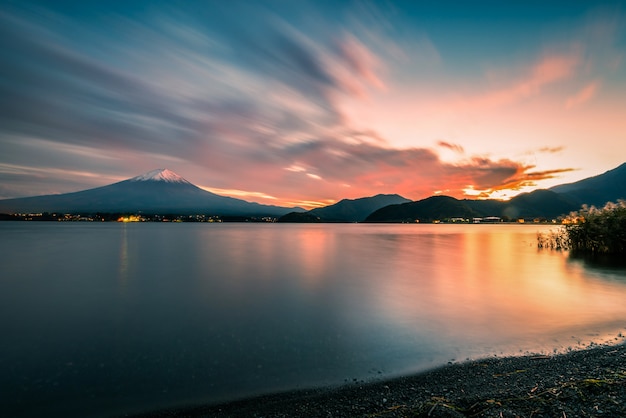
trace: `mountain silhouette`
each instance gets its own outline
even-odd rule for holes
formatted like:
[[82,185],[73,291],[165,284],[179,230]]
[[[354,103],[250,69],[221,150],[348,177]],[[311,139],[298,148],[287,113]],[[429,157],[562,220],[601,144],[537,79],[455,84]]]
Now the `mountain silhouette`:
[[278,221],[285,222],[360,222],[366,219],[369,214],[378,209],[389,205],[403,203],[411,202],[410,200],[396,194],[380,194],[375,196],[355,199],[343,199],[335,204],[324,207],[314,209],[307,212],[308,217],[303,214],[289,214],[292,216],[286,216]]
[[230,216],[267,216],[278,217],[281,222],[413,222],[428,222],[450,218],[468,218],[494,216],[509,220],[520,218],[537,218],[554,219],[579,209],[584,204],[602,206],[607,202],[626,199],[626,162],[618,167],[602,174],[572,183],[555,186],[550,189],[541,189],[519,195],[508,201],[456,199],[448,196],[434,196],[414,202],[395,194],[387,195],[383,194],[356,199],[344,199],[335,204],[307,211],[303,209],[264,205],[208,192],[194,185],[170,170],[159,169],[110,185],[72,193],[0,200],[0,213],[98,213],[199,214]]
[[380,194],[375,196],[355,199],[344,199],[332,205],[313,209],[305,213],[291,213],[286,215],[279,219],[279,222],[362,222],[369,214],[378,209],[389,205],[410,202],[410,200],[396,194]]
[[43,212],[56,213],[135,213],[164,214],[205,214],[229,216],[281,216],[299,208],[287,208],[257,204],[234,198],[222,196],[206,191],[194,185],[172,171],[165,169],[158,169],[114,184],[72,193],[0,200],[0,213],[39,213]]
[[529,193],[522,193],[509,201],[489,200],[460,200],[447,196],[436,196],[414,202],[384,207],[372,213],[366,218],[365,222],[429,222],[453,218],[460,218],[467,219],[483,217],[497,217],[507,220],[513,220],[521,218],[534,218],[553,219],[578,209],[580,206],[577,202],[555,192],[540,189]]
[[621,199],[626,199],[626,162],[618,167],[603,174],[572,183],[556,186],[548,190],[541,189],[528,193],[523,193],[507,201],[489,199],[485,200],[460,200],[446,196],[436,196],[413,202],[388,206],[375,211],[366,218],[365,222],[430,222],[450,218],[466,218],[495,216],[508,220],[523,218],[532,218],[553,219],[567,215],[571,212],[580,209],[583,204],[602,206],[607,202],[614,202]]
[[564,195],[582,204],[594,205],[598,207],[602,207],[608,202],[615,202],[621,199],[626,199],[626,163],[619,166],[600,175],[584,179],[577,182],[555,186],[550,189],[550,190]]
[[429,222],[439,219],[460,217],[461,218],[471,218],[479,215],[479,212],[472,209],[464,202],[448,196],[433,196],[422,200],[406,203],[387,206],[376,211],[371,214],[366,218],[366,222],[414,222],[417,220],[421,222]]

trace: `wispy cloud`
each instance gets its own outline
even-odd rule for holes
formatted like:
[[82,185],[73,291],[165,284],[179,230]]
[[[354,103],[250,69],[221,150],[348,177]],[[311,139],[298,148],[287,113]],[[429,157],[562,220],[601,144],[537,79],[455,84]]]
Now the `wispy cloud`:
[[[0,116],[0,184],[10,178],[12,186],[0,192],[5,196],[58,191],[71,191],[126,172],[130,176],[165,165],[194,182],[234,196],[281,201],[321,201],[393,192],[417,199],[441,190],[459,197],[470,184],[477,190],[517,189],[563,173],[570,169],[542,170],[510,158],[476,156],[461,136],[437,132],[431,138],[452,138],[434,143],[430,140],[399,146],[394,137],[374,128],[367,118],[348,118],[349,105],[357,103],[375,113],[383,105],[377,100],[397,93],[416,73],[422,86],[440,80],[424,69],[445,69],[445,58],[437,41],[424,32],[403,40],[399,29],[376,4],[339,5],[330,18],[319,19],[317,3],[300,4],[312,13],[293,14],[259,3],[242,3],[236,16],[229,7],[218,5],[195,14],[183,9],[156,8],[151,12],[130,17],[112,13],[106,16],[106,28],[49,11],[37,13],[16,6],[0,13]],[[592,71],[585,76],[595,80],[568,97],[562,96],[559,102],[572,109],[594,98],[603,80],[593,73],[588,47],[541,49],[532,59],[497,71],[498,76],[468,81],[476,85],[459,93],[451,88],[432,98],[422,91],[427,116],[452,115],[447,121],[487,119],[510,105],[523,103],[574,79],[580,85],[579,72]],[[411,118],[420,113],[407,103],[383,111],[409,114],[408,137],[425,129]],[[93,173],[92,177],[80,175],[81,181],[69,182],[69,173]],[[36,181],[40,169],[46,169],[53,179]],[[562,147],[551,145],[539,152],[556,154]],[[7,173],[11,165],[25,168],[18,173]],[[610,34],[595,32],[596,39],[608,39]],[[451,161],[441,159],[446,152],[455,156]],[[51,187],[54,178],[66,188]]]
[[273,196],[260,192],[249,191],[234,189],[224,189],[205,186],[197,185],[202,189],[216,194],[237,197],[244,199],[251,199],[276,200],[277,198]]
[[593,81],[585,86],[575,94],[567,98],[565,105],[566,109],[571,109],[580,106],[585,103],[592,99],[595,95],[601,84],[597,81]]
[[448,142],[439,140],[437,143],[438,146],[447,149],[451,150],[459,154],[463,154],[464,153],[464,149],[461,145]]
[[539,152],[546,153],[558,153],[564,150],[566,148],[563,146],[558,146],[556,147],[543,147],[538,150]]
[[468,105],[484,109],[491,109],[516,103],[525,100],[542,93],[543,89],[552,84],[569,79],[581,64],[581,58],[579,52],[575,50],[565,54],[548,54],[542,57],[526,69],[524,74],[519,78],[508,82],[510,84],[500,87],[496,87],[483,93],[469,102]]

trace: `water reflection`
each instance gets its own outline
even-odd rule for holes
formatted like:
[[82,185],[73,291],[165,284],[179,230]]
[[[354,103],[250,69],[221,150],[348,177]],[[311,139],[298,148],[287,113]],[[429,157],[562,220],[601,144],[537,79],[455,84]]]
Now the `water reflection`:
[[[79,225],[1,225],[0,238],[0,323],[7,343],[0,346],[0,390],[13,402],[2,406],[13,412],[28,404],[32,416],[43,411],[60,416],[112,415],[184,402],[195,403],[229,399],[265,392],[397,375],[444,364],[450,360],[529,351],[561,350],[614,336],[625,329],[626,315],[624,270],[612,267],[600,268],[569,258],[566,253],[536,250],[536,226],[476,225],[342,225],[152,224],[83,226]],[[24,247],[39,255],[36,263],[29,262]],[[65,254],[72,254],[71,262],[62,261]]]
[[[376,256],[388,261],[388,273],[370,281],[371,301],[377,312],[375,316],[384,315],[390,325],[405,330],[398,332],[412,333],[464,351],[475,352],[474,347],[497,347],[508,352],[519,350],[544,350],[560,337],[559,349],[566,348],[570,343],[566,338],[583,327],[598,324],[608,324],[614,327],[618,318],[626,318],[626,309],[623,305],[624,286],[589,280],[584,270],[568,270],[566,254],[553,252],[538,254],[528,234],[528,229],[483,229],[461,234],[438,225],[438,229],[420,230],[412,234],[379,237],[370,243],[376,250]],[[368,252],[365,259],[373,255]]]
[[602,254],[598,255],[580,255],[570,254],[569,262],[575,265],[579,265],[584,268],[592,274],[607,280],[611,280],[626,281],[626,258],[620,255],[606,255]]
[[128,231],[126,223],[122,224],[121,239],[119,261],[119,276],[120,288],[122,292],[125,290],[127,284],[128,278]]
[[335,234],[329,234],[322,228],[308,228],[296,233],[292,242],[290,242],[290,246],[294,245],[299,256],[298,264],[300,265],[302,278],[309,289],[319,288],[323,283],[318,282],[328,276],[328,270],[333,264],[333,257],[340,256],[342,249],[335,246]]

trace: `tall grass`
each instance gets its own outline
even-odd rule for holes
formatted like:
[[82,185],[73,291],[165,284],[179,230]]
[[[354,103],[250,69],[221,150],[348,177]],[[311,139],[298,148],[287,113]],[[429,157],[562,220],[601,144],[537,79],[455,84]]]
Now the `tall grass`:
[[569,250],[571,246],[568,236],[564,228],[562,228],[556,231],[552,231],[552,230],[547,233],[537,233],[537,242],[538,248],[543,249],[543,248],[555,250]]
[[538,234],[538,247],[562,250],[569,250],[573,253],[578,254],[600,255],[605,254],[626,255],[626,201],[620,201],[616,203],[608,203],[601,209],[583,206],[580,211],[572,213],[566,220],[562,229],[545,234]]

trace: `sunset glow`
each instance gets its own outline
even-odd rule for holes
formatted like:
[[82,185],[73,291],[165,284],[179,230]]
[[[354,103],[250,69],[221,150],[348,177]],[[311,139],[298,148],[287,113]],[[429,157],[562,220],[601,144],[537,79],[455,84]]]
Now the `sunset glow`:
[[620,2],[503,2],[443,2],[436,5],[405,1],[271,2],[187,2],[173,6],[170,2],[92,3],[18,1],[0,5],[0,91],[0,199],[77,191],[108,184],[165,166],[208,191],[266,204],[312,208],[345,199],[393,192],[415,201],[438,193],[455,197],[509,199],[517,194],[602,174],[626,161],[626,116],[625,12]]

